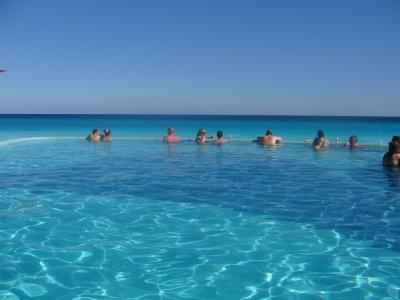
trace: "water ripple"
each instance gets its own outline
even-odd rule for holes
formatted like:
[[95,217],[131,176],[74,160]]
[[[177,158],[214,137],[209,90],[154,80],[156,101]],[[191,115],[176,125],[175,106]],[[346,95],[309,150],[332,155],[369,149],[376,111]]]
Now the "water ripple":
[[0,299],[24,299],[30,297],[41,299],[344,299],[397,299],[399,295],[400,259],[398,254],[400,237],[398,216],[400,211],[399,175],[397,171],[383,169],[379,164],[383,151],[378,148],[366,148],[355,153],[333,148],[323,153],[316,153],[302,145],[287,145],[272,149],[252,144],[235,144],[218,147],[211,145],[200,147],[187,142],[170,147],[153,142],[122,141],[96,145],[76,140],[63,141],[32,141],[28,148],[15,143],[1,149],[7,159],[0,162],[0,236],[2,240],[0,259]]

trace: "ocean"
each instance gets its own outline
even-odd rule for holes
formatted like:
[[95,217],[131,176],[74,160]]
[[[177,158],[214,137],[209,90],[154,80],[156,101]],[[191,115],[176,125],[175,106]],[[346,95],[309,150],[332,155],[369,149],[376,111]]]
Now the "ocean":
[[[400,299],[400,171],[396,169],[382,167],[381,160],[393,135],[399,135],[400,118],[254,116],[72,115],[0,115],[0,122],[0,221],[0,299],[331,299]],[[232,141],[220,147],[212,143],[197,145],[193,141],[200,126],[207,129],[208,135],[223,129],[225,137],[232,136]],[[285,139],[280,147],[266,147],[250,141],[264,134],[267,128]],[[318,129],[323,129],[332,143],[326,151],[314,151],[304,140],[314,138]],[[111,142],[89,143],[84,139],[94,128],[110,128],[115,139]],[[185,140],[175,145],[162,144],[161,139],[170,125]],[[343,147],[343,143],[355,133],[363,147],[353,150]]]
[[185,138],[195,138],[198,129],[202,127],[206,128],[210,134],[216,134],[217,130],[222,130],[226,137],[230,135],[235,139],[252,139],[265,134],[266,129],[272,129],[275,135],[281,136],[287,141],[303,142],[304,140],[314,138],[318,129],[323,129],[328,137],[334,142],[337,137],[340,142],[345,142],[353,134],[357,135],[361,143],[386,145],[393,135],[398,134],[400,118],[364,117],[342,117],[266,116],[211,116],[189,115],[0,115],[1,140],[23,137],[46,136],[86,136],[95,128],[110,128],[115,137],[146,137],[155,138],[165,136],[167,127],[174,127],[177,134]]

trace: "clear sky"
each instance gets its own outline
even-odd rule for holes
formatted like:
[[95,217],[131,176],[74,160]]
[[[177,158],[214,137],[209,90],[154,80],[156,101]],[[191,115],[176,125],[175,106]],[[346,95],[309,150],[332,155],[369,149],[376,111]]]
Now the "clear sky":
[[8,70],[0,75],[0,113],[97,113],[238,114],[277,115],[357,115],[398,116],[400,107],[400,0],[394,0],[313,0],[245,0],[241,1],[229,0],[137,0],[57,0],[0,0],[0,67]]

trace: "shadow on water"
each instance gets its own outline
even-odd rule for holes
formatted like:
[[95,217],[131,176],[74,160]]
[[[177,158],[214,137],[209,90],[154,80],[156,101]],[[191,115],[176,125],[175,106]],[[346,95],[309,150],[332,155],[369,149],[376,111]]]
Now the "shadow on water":
[[[321,229],[334,229],[352,238],[372,241],[376,247],[382,247],[400,251],[400,170],[384,168],[379,165],[381,153],[365,150],[356,151],[337,150],[331,149],[322,153],[316,153],[310,149],[298,146],[273,148],[258,147],[254,144],[244,145],[225,145],[221,148],[214,145],[165,145],[148,149],[117,150],[110,144],[104,152],[104,156],[100,162],[95,158],[51,169],[27,169],[20,172],[0,172],[0,188],[5,189],[11,187],[29,190],[31,197],[45,194],[54,195],[61,191],[66,191],[80,196],[97,195],[104,197],[134,197],[151,199],[161,201],[207,204],[234,209],[240,211],[270,216],[277,220],[309,224]],[[101,151],[97,145],[94,151]]]

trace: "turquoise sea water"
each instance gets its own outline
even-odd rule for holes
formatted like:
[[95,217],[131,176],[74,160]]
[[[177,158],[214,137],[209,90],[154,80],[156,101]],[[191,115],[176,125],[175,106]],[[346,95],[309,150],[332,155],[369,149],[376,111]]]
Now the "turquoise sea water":
[[333,141],[337,138],[342,142],[347,141],[350,135],[355,134],[359,137],[360,141],[367,144],[387,144],[391,137],[399,131],[400,118],[350,117],[304,117],[282,116],[197,116],[193,115],[181,116],[136,115],[138,116],[124,115],[111,116],[97,115],[0,115],[0,124],[1,140],[20,137],[55,136],[86,136],[94,128],[111,128],[116,137],[149,137],[153,138],[165,135],[167,127],[174,127],[178,135],[185,138],[194,138],[200,126],[206,128],[209,134],[216,134],[216,130],[223,130],[226,136],[231,135],[235,139],[253,139],[258,136],[265,134],[266,129],[272,129],[275,135],[282,136],[288,141],[303,141],[307,139],[314,138],[318,129],[323,129],[328,137]]
[[[400,119],[365,118],[338,118],[242,117],[114,116],[1,116],[0,167],[0,299],[369,299],[400,299],[400,170],[383,168],[380,163],[386,147],[368,146],[352,151],[334,143],[327,151],[315,152],[307,144],[285,143],[279,147],[266,147],[250,142],[229,143],[222,146],[210,144],[199,146],[188,140],[176,145],[163,145],[156,135],[162,136],[167,126],[174,126],[183,137],[193,138],[199,127],[206,127],[209,133],[221,129],[235,138],[251,139],[271,128],[287,140],[298,141],[314,137],[316,130],[323,128],[332,141],[337,137],[343,140],[355,132],[365,144],[387,143],[393,135],[399,134]],[[90,143],[81,138],[64,138],[86,136],[93,127],[110,127],[116,139],[110,143]],[[27,137],[48,137],[44,139],[21,139]]]

